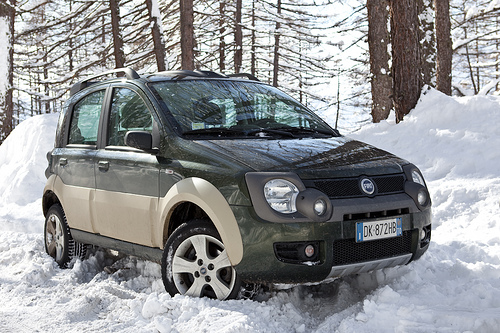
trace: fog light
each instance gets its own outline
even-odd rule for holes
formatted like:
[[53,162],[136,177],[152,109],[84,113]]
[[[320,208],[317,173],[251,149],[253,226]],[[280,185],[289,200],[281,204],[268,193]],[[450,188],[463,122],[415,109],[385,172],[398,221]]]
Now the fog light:
[[418,198],[417,196],[418,202],[422,207],[427,201],[427,195],[424,190],[420,190],[418,193]]
[[420,233],[421,242],[422,241],[424,241],[427,235],[426,230],[424,229],[422,229]]
[[326,203],[323,199],[319,199],[315,201],[314,205],[314,209],[315,213],[319,216],[323,215],[326,211],[327,207]]
[[304,252],[306,256],[306,257],[310,258],[314,256],[315,252],[315,247],[312,245],[310,244],[305,247]]

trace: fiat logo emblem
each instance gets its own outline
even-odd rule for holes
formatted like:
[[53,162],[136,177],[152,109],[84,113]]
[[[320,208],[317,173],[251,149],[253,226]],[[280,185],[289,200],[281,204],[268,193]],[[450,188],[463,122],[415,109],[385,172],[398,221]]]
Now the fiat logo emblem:
[[374,194],[375,190],[375,186],[373,182],[370,179],[366,178],[362,178],[364,179],[361,179],[360,183],[362,191],[368,195],[370,195]]

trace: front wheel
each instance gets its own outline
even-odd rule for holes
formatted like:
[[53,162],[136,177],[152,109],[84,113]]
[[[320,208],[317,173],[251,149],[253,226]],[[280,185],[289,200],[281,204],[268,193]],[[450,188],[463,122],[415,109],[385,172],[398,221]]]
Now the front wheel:
[[216,229],[207,221],[192,221],[182,225],[172,233],[165,245],[161,266],[163,282],[167,291],[173,296],[178,293],[190,296],[215,298],[220,300],[237,298],[241,284],[235,270],[232,266],[224,246]]
[[46,216],[44,232],[45,244],[45,249],[48,254],[55,259],[61,268],[66,268],[73,258],[79,258],[83,260],[86,255],[87,246],[73,240],[69,230],[64,212],[62,208],[59,204],[54,204],[48,211]]

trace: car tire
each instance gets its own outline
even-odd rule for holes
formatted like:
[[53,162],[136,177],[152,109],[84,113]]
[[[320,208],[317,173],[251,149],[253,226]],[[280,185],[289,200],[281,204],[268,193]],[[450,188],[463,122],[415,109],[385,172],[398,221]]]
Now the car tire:
[[71,235],[63,209],[59,204],[54,204],[49,209],[46,216],[44,230],[44,240],[46,253],[53,257],[61,268],[68,268],[71,261],[76,258],[84,260],[87,252],[87,245],[74,241]]
[[227,255],[225,248],[217,231],[213,225],[207,221],[194,220],[183,224],[175,230],[166,242],[161,263],[162,277],[165,288],[170,295],[181,294],[196,297],[208,297],[221,300],[237,298],[241,288],[241,282]]

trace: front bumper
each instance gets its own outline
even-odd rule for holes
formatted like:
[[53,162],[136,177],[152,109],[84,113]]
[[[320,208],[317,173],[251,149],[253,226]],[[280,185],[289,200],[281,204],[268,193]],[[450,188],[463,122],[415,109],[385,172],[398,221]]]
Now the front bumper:
[[[392,216],[402,218],[403,236],[359,243],[355,242],[355,223],[386,218],[373,214],[347,214],[346,210],[338,210],[328,222],[307,222],[273,223],[265,221],[259,218],[252,207],[233,206],[233,212],[237,218],[243,241],[244,252],[242,261],[235,268],[242,280],[250,282],[289,283],[298,283],[319,282],[328,278],[337,277],[406,264],[419,258],[428,248],[430,239],[431,219],[431,208],[421,211],[414,206],[403,209],[389,206]],[[294,247],[299,251],[308,244],[315,244],[318,252],[313,261],[293,254]],[[426,231],[426,240],[421,240],[422,228]],[[289,246],[276,247],[276,244],[292,244]],[[388,202],[395,202],[390,198],[386,198]],[[414,200],[404,200],[411,204]],[[335,222],[334,218],[343,219]],[[354,211],[361,210],[357,207]]]

